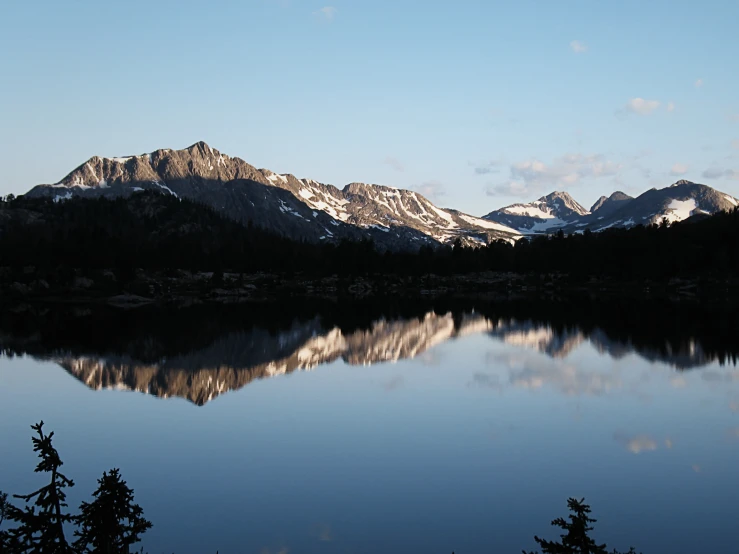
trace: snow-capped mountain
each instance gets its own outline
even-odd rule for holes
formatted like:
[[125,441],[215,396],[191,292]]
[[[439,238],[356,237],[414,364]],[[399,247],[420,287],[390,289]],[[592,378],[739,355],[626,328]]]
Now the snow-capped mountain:
[[489,240],[500,238],[512,240],[521,236],[518,232],[504,225],[451,210],[439,208],[417,192],[355,182],[341,189],[309,179],[299,179],[289,174],[278,174],[266,169],[257,169],[239,158],[227,156],[201,141],[183,150],[162,149],[148,154],[118,158],[92,157],[56,184],[35,186],[27,196],[49,196],[58,202],[78,196],[95,197],[125,197],[146,189],[203,202],[237,221],[250,222],[293,238],[315,241],[331,241],[343,238],[357,239],[372,238],[381,248],[398,249],[417,248],[425,244],[448,243],[460,238],[467,243],[486,244]]
[[526,204],[514,204],[492,212],[484,216],[484,219],[505,225],[515,229],[524,234],[538,233],[545,232],[553,228],[561,227],[576,221],[581,217],[590,214],[587,210],[573,199],[568,193],[556,191],[548,195],[541,197],[536,201]]
[[736,198],[705,185],[685,180],[681,180],[668,187],[661,189],[651,189],[633,199],[621,193],[615,193],[598,209],[565,230],[570,233],[575,230],[589,228],[594,231],[599,231],[614,227],[630,227],[641,224],[646,225],[660,222],[665,218],[671,223],[684,220],[692,216],[701,214],[708,215],[733,209],[739,202]]
[[668,187],[661,189],[652,189],[634,198],[618,191],[607,197],[603,196],[587,211],[566,193],[556,192],[529,204],[515,204],[490,213],[483,218],[509,226],[524,234],[552,233],[561,229],[566,233],[604,230],[616,227],[628,227],[658,223],[665,219],[671,223],[684,220],[695,215],[707,215],[730,210],[739,205],[739,200],[725,193],[716,190],[708,186],[681,180]]
[[147,154],[116,158],[92,157],[55,184],[35,186],[26,194],[31,197],[49,196],[58,202],[75,197],[126,197],[141,191],[151,190],[204,203],[236,221],[249,222],[292,238],[316,242],[372,238],[381,249],[403,250],[454,242],[459,238],[467,245],[483,245],[495,239],[514,241],[525,235],[555,232],[560,229],[568,233],[600,230],[660,222],[664,218],[671,222],[680,221],[697,214],[711,214],[736,207],[738,199],[707,186],[682,180],[664,189],[653,189],[635,198],[620,192],[599,199],[589,211],[565,192],[554,192],[527,204],[514,204],[491,212],[481,218],[450,209],[439,208],[418,192],[371,184],[352,183],[340,189],[335,186],[251,166],[242,159],[225,155],[202,141],[182,150],[162,149]]

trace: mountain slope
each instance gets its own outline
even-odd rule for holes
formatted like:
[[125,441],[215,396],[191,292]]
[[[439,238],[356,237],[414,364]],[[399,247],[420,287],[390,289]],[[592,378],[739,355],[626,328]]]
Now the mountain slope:
[[649,190],[635,198],[617,198],[612,200],[616,193],[596,211],[564,229],[567,233],[588,228],[595,232],[614,227],[630,227],[641,224],[645,225],[658,224],[664,219],[670,222],[681,221],[698,214],[712,214],[733,209],[739,202],[733,197],[708,186],[684,180],[681,180],[666,188]]
[[59,202],[77,196],[126,197],[143,190],[153,190],[203,203],[240,222],[250,222],[292,238],[311,242],[372,238],[380,248],[395,250],[416,249],[422,245],[450,242],[460,238],[469,243],[484,244],[495,238],[514,239],[520,234],[510,228],[451,210],[441,210],[417,192],[355,182],[341,189],[309,179],[299,179],[289,174],[280,175],[267,169],[257,169],[239,158],[227,156],[202,141],[182,150],[161,149],[148,154],[118,158],[103,158],[96,156],[79,166],[57,184],[35,186],[27,195],[31,197],[48,196]]
[[514,204],[486,214],[484,219],[513,228],[524,234],[543,232],[566,225],[577,220],[581,217],[590,213],[573,199],[568,193],[556,191],[548,195],[540,198],[536,201],[526,204]]
[[622,208],[628,204],[633,198],[620,191],[616,191],[608,197],[602,195],[590,209],[591,214],[596,214],[597,217],[609,215],[617,210]]

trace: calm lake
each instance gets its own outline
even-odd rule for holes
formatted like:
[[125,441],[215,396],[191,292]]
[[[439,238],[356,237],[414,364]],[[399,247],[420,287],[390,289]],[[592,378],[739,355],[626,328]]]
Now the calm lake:
[[6,309],[0,319],[0,491],[25,494],[39,487],[29,425],[43,419],[76,486],[69,493],[70,506],[88,499],[102,471],[118,466],[153,525],[141,544],[148,553],[227,553],[515,553],[536,547],[532,536],[558,537],[549,520],[565,515],[568,496],[585,497],[598,521],[594,537],[611,548],[657,553],[736,552],[739,547],[739,429],[738,310],[731,306],[632,300],[522,300],[506,302],[470,299],[437,301],[294,302],[277,304],[121,309],[79,307]]

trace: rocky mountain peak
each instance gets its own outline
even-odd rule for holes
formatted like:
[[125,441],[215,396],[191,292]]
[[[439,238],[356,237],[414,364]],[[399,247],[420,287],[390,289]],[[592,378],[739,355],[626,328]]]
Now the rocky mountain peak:
[[598,200],[592,205],[590,210],[592,214],[605,204],[604,203],[608,200],[608,197],[604,196],[600,196]]
[[558,211],[562,212],[559,216],[569,212],[573,212],[579,215],[584,215],[588,213],[588,210],[581,205],[569,194],[563,191],[555,191],[546,196],[542,196],[538,201],[544,203]]
[[396,191],[399,190],[394,188],[380,185],[372,185],[360,182],[354,182],[345,186],[342,191],[347,194],[363,194],[369,191]]
[[599,216],[603,216],[606,211],[611,212],[622,205],[622,203],[633,199],[632,197],[620,191],[616,191],[608,197],[602,196],[594,203],[590,210],[591,213],[595,213],[596,211],[600,211]]

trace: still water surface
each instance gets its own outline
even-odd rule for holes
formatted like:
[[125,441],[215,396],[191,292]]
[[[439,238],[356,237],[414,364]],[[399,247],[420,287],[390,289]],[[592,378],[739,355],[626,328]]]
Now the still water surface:
[[679,336],[650,327],[648,340],[591,318],[581,326],[545,317],[527,318],[525,308],[501,317],[492,311],[419,309],[413,314],[374,315],[351,322],[304,310],[295,317],[280,307],[280,316],[261,326],[259,313],[244,321],[218,310],[159,314],[110,313],[100,319],[84,311],[58,318],[5,322],[0,344],[7,354],[0,359],[0,490],[22,494],[38,487],[28,425],[41,419],[52,429],[68,475],[76,480],[69,503],[86,499],[103,470],[119,466],[154,526],[142,544],[148,553],[390,553],[401,552],[514,553],[534,546],[533,533],[554,538],[548,521],[564,513],[567,496],[586,497],[598,519],[596,538],[624,551],[632,544],[645,553],[735,552],[739,541],[739,372],[731,361],[734,345],[717,346],[715,336]]

